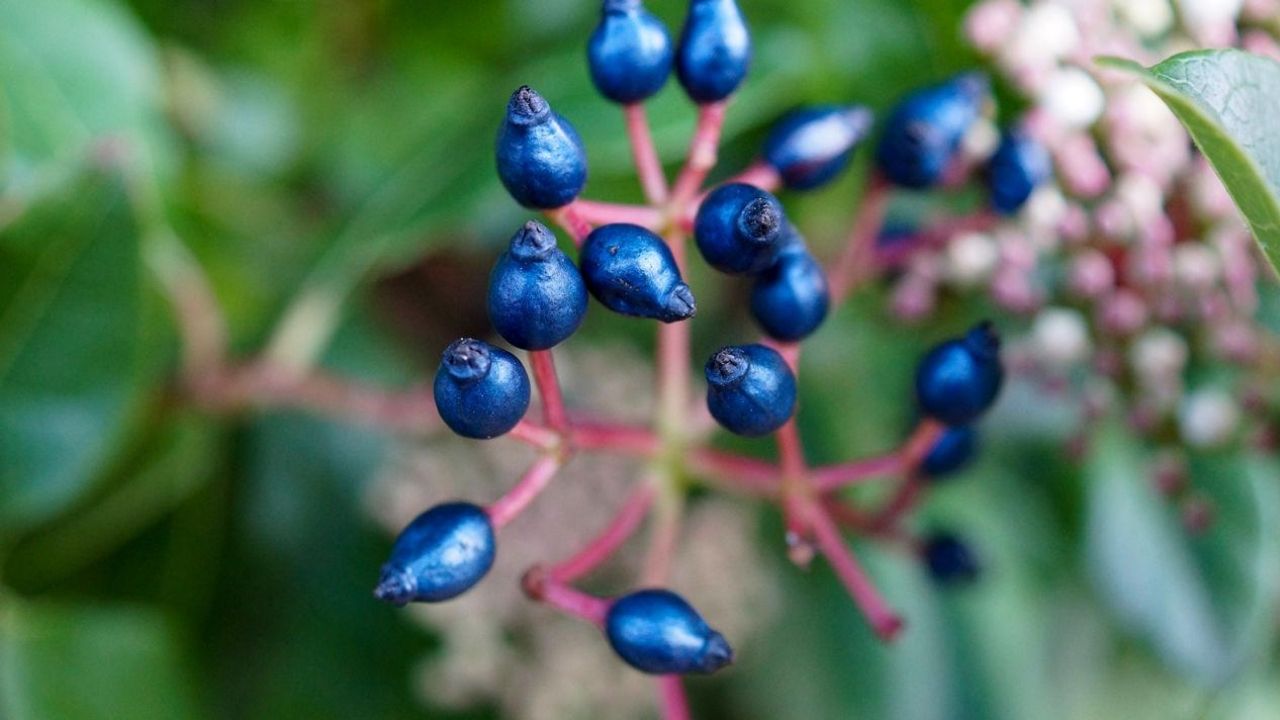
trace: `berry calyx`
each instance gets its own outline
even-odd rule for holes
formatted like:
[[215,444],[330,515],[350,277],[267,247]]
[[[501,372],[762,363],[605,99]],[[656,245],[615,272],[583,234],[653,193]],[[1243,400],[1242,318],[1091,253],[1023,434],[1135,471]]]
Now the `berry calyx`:
[[587,290],[577,267],[558,247],[553,233],[537,221],[529,221],[512,237],[508,250],[499,258],[491,272],[488,296],[488,308],[491,321],[498,333],[514,346],[528,350],[543,350],[554,346],[572,335],[581,324],[587,310]]
[[853,152],[870,130],[873,120],[872,111],[860,106],[843,107],[830,105],[794,109],[776,122],[765,141],[763,155],[765,162],[776,170],[787,188],[795,190],[809,190],[828,183],[847,167]]
[[1036,188],[1048,180],[1052,174],[1052,161],[1048,151],[1041,143],[1020,129],[1015,128],[1006,131],[997,150],[988,162],[986,178],[992,206],[1000,213],[1013,214],[1024,205]]
[[383,566],[374,594],[377,599],[399,606],[412,602],[440,602],[460,595],[478,583],[489,571],[494,561],[496,541],[492,524],[484,509],[467,502],[453,502],[435,506],[419,515],[397,537],[388,560]]
[[956,586],[970,583],[977,580],[981,573],[981,565],[973,550],[961,538],[949,533],[941,532],[932,535],[925,540],[922,549],[922,556],[931,577],[937,584],[945,586]]
[[760,436],[776,431],[791,418],[795,410],[797,396],[795,376],[781,355],[771,348],[758,344],[725,347],[713,354],[706,363],[705,374],[708,384],[707,404],[712,416],[724,427],[733,433],[745,436]]
[[785,241],[775,263],[757,277],[751,291],[750,307],[753,317],[768,336],[784,342],[794,342],[807,337],[821,325],[828,312],[830,296],[825,272],[818,261],[811,255],[794,229],[788,226],[786,233],[794,240]]
[[709,627],[693,607],[677,594],[666,589],[644,589],[617,599],[610,608],[605,620],[605,631],[611,647],[626,662],[637,669],[650,674],[670,674],[711,673],[732,662],[733,651],[723,635]]
[[715,268],[729,274],[759,273],[774,263],[786,217],[776,197],[761,189],[742,183],[731,183],[720,187],[708,194],[699,208],[694,223],[695,240],[704,259]]
[[630,224],[617,223],[602,226],[591,232],[583,244],[579,260],[583,277],[592,295],[611,310],[625,315],[655,319],[669,323],[691,318],[696,312],[695,299],[688,285],[683,282],[674,258],[668,246],[661,238],[645,228]]
[[987,78],[977,73],[965,73],[939,84],[919,90],[907,96],[893,109],[887,120],[877,151],[877,163],[882,174],[893,183],[915,189],[929,188],[937,183],[958,155],[963,138],[974,122],[980,117],[989,90]]
[[752,54],[750,33],[735,0],[691,0],[677,49],[676,66],[678,80],[690,98],[700,104],[714,103],[725,99],[737,89],[749,70]]
[[921,471],[931,480],[940,480],[959,471],[972,461],[977,451],[977,431],[969,426],[960,426],[947,429],[935,443],[921,463]]
[[576,131],[568,121],[554,112],[544,98],[528,86],[522,86],[512,94],[496,142],[497,170],[502,183],[515,200],[527,208],[546,209],[560,208],[572,201],[581,191],[587,179],[587,164],[585,150]]
[[463,338],[451,343],[443,354],[434,382],[434,400],[441,418],[456,433],[468,438],[485,439],[504,434],[517,424],[527,411],[531,392],[528,376],[521,362],[508,352],[478,340]]
[[673,48],[665,25],[643,7],[641,0],[607,0],[603,3],[601,18],[588,42],[588,64],[592,80],[598,91],[608,99],[621,104],[629,104],[643,101],[660,90],[670,74],[673,60]]
[[990,323],[983,323],[970,330],[964,337],[952,339],[937,346],[922,359],[917,369],[916,380],[917,397],[923,412],[949,426],[968,425],[989,409],[996,399],[1003,382],[1004,371],[999,355],[999,339]]

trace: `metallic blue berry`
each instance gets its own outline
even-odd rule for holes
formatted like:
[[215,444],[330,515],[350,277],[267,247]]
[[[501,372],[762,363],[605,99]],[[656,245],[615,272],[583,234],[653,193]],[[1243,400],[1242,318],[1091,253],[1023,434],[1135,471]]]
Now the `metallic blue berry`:
[[650,674],[670,674],[711,673],[732,662],[733,652],[725,638],[707,625],[698,613],[679,595],[664,589],[645,589],[621,597],[613,603],[606,618],[605,629],[610,644],[620,657],[635,668]]
[[961,539],[949,533],[937,533],[926,539],[923,548],[923,558],[930,575],[939,585],[954,586],[970,583],[978,579],[981,572],[981,566],[977,557],[970,547]]
[[1048,180],[1052,173],[1052,163],[1048,150],[1039,142],[1021,130],[1016,128],[1006,131],[996,152],[989,161],[986,177],[992,205],[999,213],[1011,214],[1020,209],[1036,188]]
[[1004,372],[999,355],[1000,340],[989,323],[983,323],[972,329],[963,337],[944,342],[929,352],[918,365],[916,379],[916,391],[921,408],[928,415],[950,426],[968,425],[989,409],[994,402],[1002,385]]
[[735,0],[691,0],[677,50],[676,65],[678,79],[691,99],[700,104],[707,104],[724,100],[736,90],[748,72],[752,54],[751,40],[748,28]]
[[978,441],[977,432],[970,426],[959,426],[946,429],[922,461],[921,469],[926,476],[932,480],[938,480],[955,473],[970,463],[976,454]]
[[496,540],[493,526],[485,510],[471,503],[453,502],[436,506],[419,515],[397,537],[388,560],[382,567],[379,582],[373,593],[377,599],[400,606],[410,602],[440,602],[460,595],[479,582],[489,571],[494,561]]
[[765,141],[763,154],[765,162],[778,172],[787,188],[798,190],[813,189],[829,182],[846,168],[854,150],[866,136],[872,125],[873,115],[870,110],[860,106],[843,107],[831,105],[796,109],[781,118],[773,127]]
[[451,343],[444,353],[434,381],[434,400],[440,416],[453,431],[465,437],[480,439],[492,438],[508,432],[524,415],[530,402],[530,383],[523,365],[510,353],[478,340],[464,338]]
[[721,186],[710,193],[700,206],[694,222],[695,241],[703,257],[712,267],[729,274],[758,273],[774,263],[786,217],[777,198],[765,191],[747,184],[734,183]]
[[750,303],[751,313],[765,333],[776,340],[792,342],[805,338],[819,327],[827,315],[830,297],[825,271],[805,247],[802,239],[795,235],[795,240],[785,244],[778,254],[775,264],[757,277],[752,288]]
[[584,147],[576,131],[568,121],[552,111],[546,100],[528,86],[522,86],[512,94],[496,142],[497,169],[500,179],[513,198],[523,206],[539,209],[551,209],[566,205],[580,193],[587,179],[587,161]]
[[601,226],[589,234],[582,247],[579,260],[583,277],[591,294],[607,307],[621,314],[654,319],[669,323],[691,318],[696,312],[696,304],[690,288],[683,281],[671,251],[662,239],[647,229],[636,225],[619,223]]
[[945,172],[957,156],[964,136],[979,117],[988,92],[988,80],[978,73],[967,73],[955,77],[943,83],[920,90],[904,98],[889,115],[878,147],[877,160],[881,172],[889,181],[906,187],[920,189],[931,187],[941,180]]
[[776,431],[791,418],[795,410],[797,394],[795,377],[783,358],[775,350],[759,344],[726,347],[713,354],[706,364],[705,373],[708,384],[707,404],[712,416],[724,427],[733,433],[745,436],[760,436]]
[[553,233],[537,221],[530,221],[512,237],[509,248],[498,260],[491,273],[488,295],[488,308],[491,321],[498,333],[514,346],[528,350],[543,350],[562,342],[576,331],[585,316],[588,300],[586,287],[577,267],[558,247]]
[[588,65],[593,82],[600,93],[610,100],[622,104],[637,103],[660,91],[670,73],[673,59],[673,50],[666,27],[660,20],[644,8],[641,0],[604,0],[600,21],[590,37],[588,45]]

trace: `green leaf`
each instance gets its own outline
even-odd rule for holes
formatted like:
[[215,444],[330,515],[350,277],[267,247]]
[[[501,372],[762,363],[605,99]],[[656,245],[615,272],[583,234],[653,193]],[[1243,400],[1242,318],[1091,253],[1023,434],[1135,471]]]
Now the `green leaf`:
[[1207,50],[1180,53],[1148,69],[1131,61],[1118,58],[1099,58],[1099,65],[1134,74],[1162,98],[1187,129],[1223,181],[1273,267],[1280,269],[1280,139],[1274,131],[1275,118],[1280,117],[1280,64],[1272,59],[1236,50]]

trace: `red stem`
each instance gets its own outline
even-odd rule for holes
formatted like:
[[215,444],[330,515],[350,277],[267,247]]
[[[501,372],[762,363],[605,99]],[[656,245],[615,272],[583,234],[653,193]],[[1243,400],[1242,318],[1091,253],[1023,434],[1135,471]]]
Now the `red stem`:
[[684,690],[681,677],[677,675],[664,675],[656,678],[656,682],[658,686],[662,711],[662,720],[690,720],[691,715],[686,694]]
[[522,580],[524,591],[528,596],[564,613],[591,623],[602,629],[613,601],[581,592],[568,585],[548,576],[540,567],[534,567],[527,572]]
[[933,419],[926,419],[921,421],[906,442],[895,452],[880,456],[816,469],[813,474],[814,485],[821,492],[830,492],[837,489],[881,476],[897,473],[909,473],[915,470],[945,431],[945,427]]
[[623,109],[628,136],[631,143],[633,158],[645,197],[650,205],[658,205],[665,202],[668,196],[667,182],[653,141],[644,105],[636,103],[625,105]]
[[576,246],[580,247],[592,230],[592,225],[579,211],[576,206],[576,202],[572,202],[564,207],[544,211],[545,215],[568,233],[573,240]]
[[777,494],[781,472],[778,467],[767,462],[703,447],[690,449],[686,457],[687,466],[694,474],[716,480],[721,484],[750,494],[771,496]]
[[[741,172],[725,180],[723,184],[743,183],[754,186],[769,192],[776,192],[782,185],[781,177],[774,168],[761,160],[756,160],[753,164]],[[686,208],[685,216],[681,218],[681,222],[691,229],[693,220],[699,207],[711,190],[699,194]]]
[[637,455],[646,457],[658,454],[661,449],[661,442],[657,435],[646,427],[620,425],[594,424],[575,422],[570,433],[572,444],[577,448],[591,450],[603,450],[623,454]]
[[562,433],[568,429],[568,420],[551,350],[529,351],[529,356],[534,372],[534,377],[543,405],[544,420],[552,429]]
[[662,226],[663,218],[662,212],[646,206],[601,202],[578,199],[572,205],[577,216],[594,225],[601,225],[615,223],[628,223],[642,226],[656,232]]
[[725,101],[700,105],[697,123],[690,145],[686,162],[677,180],[673,196],[674,204],[678,207],[682,207],[689,203],[697,194],[710,170],[715,166],[726,106]]
[[834,306],[845,299],[851,290],[874,273],[874,252],[877,239],[883,225],[890,197],[890,185],[878,175],[873,175],[868,189],[841,254],[834,261],[828,274],[828,281]]
[[617,513],[599,535],[572,557],[550,569],[547,575],[553,580],[564,583],[569,583],[589,573],[611,557],[637,530],[652,505],[655,491],[650,483],[643,483],[631,493]]
[[562,458],[554,455],[545,455],[536,460],[517,483],[505,494],[489,506],[488,513],[495,528],[503,527],[520,514],[547,486],[563,464]]
[[808,502],[804,507],[809,522],[819,547],[876,633],[885,641],[891,641],[903,627],[903,621],[886,603],[846,545],[837,527],[829,515],[822,508]]
[[555,446],[559,439],[557,433],[547,428],[532,422],[526,418],[521,420],[509,433],[510,437],[540,449],[549,449]]

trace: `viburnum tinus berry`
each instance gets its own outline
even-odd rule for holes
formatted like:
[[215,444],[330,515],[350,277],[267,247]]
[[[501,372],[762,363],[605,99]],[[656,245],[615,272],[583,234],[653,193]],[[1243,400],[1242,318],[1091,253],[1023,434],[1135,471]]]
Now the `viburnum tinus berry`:
[[772,194],[751,185],[740,183],[729,183],[710,192],[699,207],[694,224],[695,241],[703,257],[712,267],[729,274],[758,273],[774,263],[785,218],[781,204]]
[[925,540],[922,550],[923,559],[931,577],[940,585],[951,586],[972,582],[978,578],[982,569],[978,559],[972,550],[963,540],[952,534],[943,531],[932,535]]
[[960,470],[972,460],[977,451],[977,432],[970,426],[959,426],[946,429],[927,454],[921,464],[921,470],[929,478],[934,480],[944,478]]
[[781,355],[771,348],[758,344],[725,347],[713,354],[706,363],[705,373],[708,384],[707,404],[712,416],[724,427],[733,433],[745,436],[760,436],[776,431],[791,418],[795,410],[797,394],[795,377]]
[[886,122],[878,148],[877,161],[880,171],[890,182],[907,187],[920,189],[932,186],[938,182],[957,156],[964,136],[981,114],[983,104],[988,94],[988,80],[978,73],[966,73],[910,94],[893,109]]
[[554,346],[569,337],[580,326],[587,309],[587,290],[577,267],[558,247],[553,233],[537,221],[529,221],[512,237],[509,247],[497,261],[490,275],[487,303],[491,322],[499,334],[514,346],[528,350],[543,350]]
[[735,91],[747,74],[751,62],[752,50],[749,31],[735,0],[691,0],[677,49],[676,62],[677,77],[689,97],[701,105],[723,100]]
[[752,315],[765,333],[776,340],[792,342],[805,338],[819,327],[827,315],[830,297],[826,275],[820,264],[810,253],[793,227],[788,224],[784,232],[787,236],[774,264],[756,277],[751,291],[750,306]]
[[982,323],[969,331],[965,336],[947,341],[932,349],[919,363],[916,375],[916,391],[921,408],[928,415],[950,426],[967,425],[984,413],[994,402],[1002,385],[1004,372],[999,353],[1000,341],[991,324]]
[[460,595],[480,581],[492,567],[495,554],[495,538],[493,526],[485,510],[467,502],[452,502],[433,507],[419,515],[397,537],[388,560],[384,565],[374,593],[378,599],[400,606],[410,602],[440,602]]
[[863,106],[847,106],[824,105],[793,110],[776,122],[765,141],[763,155],[765,162],[777,171],[787,189],[806,190],[818,187],[834,179],[848,164],[853,152],[871,128],[873,120],[872,112]]
[[636,225],[618,223],[601,226],[590,233],[582,246],[579,260],[583,276],[592,295],[608,308],[622,314],[673,322],[692,317],[696,311],[694,296],[682,279],[671,251],[662,239],[647,229]]
[[1048,150],[1038,141],[1019,128],[1014,128],[1006,131],[996,152],[990,159],[987,167],[986,178],[992,206],[1001,213],[1011,214],[1020,209],[1037,187],[1047,181],[1052,173],[1052,162]]
[[732,662],[733,652],[723,635],[709,627],[700,615],[680,595],[664,589],[644,589],[621,597],[612,604],[606,617],[605,629],[609,642],[617,654],[630,665],[646,673],[665,674],[710,673]]
[[552,110],[546,100],[528,86],[522,86],[512,94],[496,140],[497,171],[502,182],[513,198],[523,206],[538,209],[558,208],[571,202],[581,191],[587,179],[587,163],[585,150],[576,131],[570,123]]
[[588,64],[592,80],[600,93],[614,102],[628,104],[639,102],[653,95],[661,89],[670,73],[673,60],[673,50],[666,26],[656,17],[645,9],[641,0],[604,0],[600,22],[591,35],[588,45]]
[[508,432],[524,416],[530,401],[530,383],[526,372],[519,360],[506,351],[475,339],[463,338],[451,343],[443,354],[434,382],[434,400],[440,416],[453,431],[465,437],[480,439],[492,438]]

